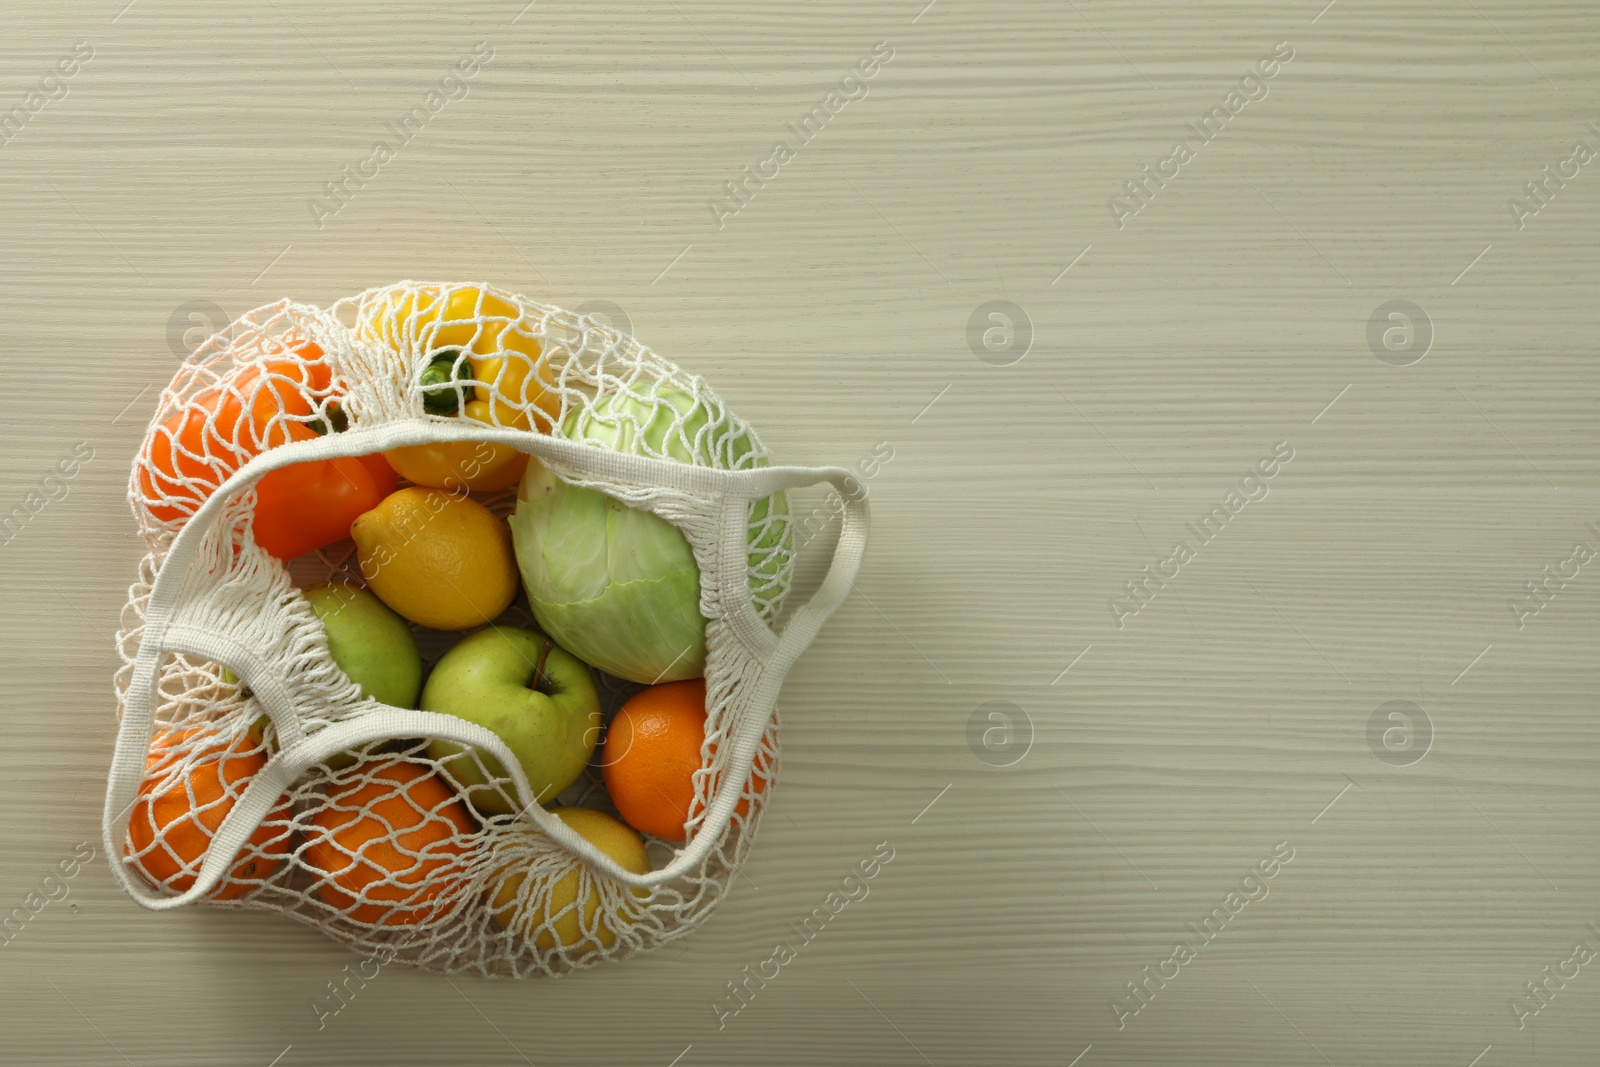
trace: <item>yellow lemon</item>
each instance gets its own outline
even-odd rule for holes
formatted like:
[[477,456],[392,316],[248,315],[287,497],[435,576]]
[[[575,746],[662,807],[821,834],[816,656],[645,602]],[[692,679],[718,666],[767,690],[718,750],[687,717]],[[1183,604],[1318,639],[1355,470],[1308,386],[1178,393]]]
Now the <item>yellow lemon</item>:
[[357,547],[361,574],[368,587],[399,614],[420,625],[440,630],[461,630],[485,624],[501,614],[512,602],[518,589],[518,574],[508,525],[478,502],[434,489],[410,487],[395,492],[353,522],[350,533]]
[[[603,918],[596,925],[595,916],[600,904],[600,893],[593,881],[600,876],[595,872],[582,870],[583,862],[573,858],[564,874],[543,876],[557,879],[544,902],[537,902],[537,892],[525,908],[519,909],[518,894],[526,875],[520,871],[511,873],[497,886],[492,904],[496,921],[505,929],[537,930],[534,943],[541,949],[552,949],[558,942],[563,949],[593,950],[596,936],[603,947],[611,947],[617,936]],[[611,816],[592,809],[570,807],[553,810],[552,814],[630,873],[644,874],[652,869],[641,835]],[[589,884],[589,893],[580,908],[573,906],[578,899],[580,876]],[[650,891],[636,886],[631,892],[638,897],[648,896]],[[584,927],[593,928],[593,936],[585,938]]]

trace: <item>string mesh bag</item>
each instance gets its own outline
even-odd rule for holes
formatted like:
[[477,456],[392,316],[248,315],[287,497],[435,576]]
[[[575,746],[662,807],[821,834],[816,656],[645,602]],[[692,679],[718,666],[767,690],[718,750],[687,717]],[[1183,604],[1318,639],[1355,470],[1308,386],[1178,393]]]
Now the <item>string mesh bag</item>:
[[[777,697],[785,675],[850,589],[866,547],[866,496],[844,468],[775,466],[755,433],[705,383],[606,324],[487,285],[401,282],[320,307],[286,300],[253,310],[201,345],[166,386],[132,469],[129,501],[148,547],[122,615],[116,683],[119,725],[103,815],[104,844],[123,889],[155,911],[195,904],[279,912],[362,952],[440,972],[504,976],[553,975],[653,948],[688,933],[728,891],[747,855],[779,770]],[[696,566],[704,643],[660,675],[704,674],[707,720],[683,844],[649,838],[650,871],[629,871],[551,812],[568,806],[610,809],[594,762],[560,797],[542,796],[500,736],[458,716],[387,705],[366,694],[331,658],[326,631],[300,588],[317,581],[363,585],[363,564],[348,538],[302,553],[278,516],[321,478],[361,482],[362,457],[459,455],[470,444],[461,487],[501,517],[516,514],[523,467],[666,521],[684,536]],[[787,603],[796,556],[785,494],[827,482],[845,499],[839,537],[821,580],[804,604]],[[626,678],[591,669],[607,715],[651,678]],[[538,626],[520,597],[496,624]],[[425,654],[453,638],[417,629]]]

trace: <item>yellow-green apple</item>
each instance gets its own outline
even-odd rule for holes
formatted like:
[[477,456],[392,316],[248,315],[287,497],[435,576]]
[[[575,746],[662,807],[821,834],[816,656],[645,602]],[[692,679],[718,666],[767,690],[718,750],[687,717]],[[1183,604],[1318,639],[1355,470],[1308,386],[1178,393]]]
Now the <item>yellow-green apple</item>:
[[404,619],[369,591],[356,585],[322,584],[304,588],[300,591],[324,626],[332,659],[361,689],[364,694],[394,707],[415,708],[422,685],[423,665],[412,630]]
[[[587,666],[537,629],[493,626],[469,635],[444,654],[427,679],[419,705],[424,710],[451,714],[485,727],[497,735],[516,756],[540,804],[562,793],[583,771],[597,744],[601,722],[600,702]],[[509,814],[514,810],[508,801],[509,785],[494,788],[484,773],[504,779],[504,767],[486,752],[469,753],[453,742],[435,738],[428,747],[429,756],[443,762],[477,809],[486,814]]]
[[[299,590],[323,626],[331,657],[337,666],[359,687],[363,695],[400,708],[415,708],[422,684],[423,664],[414,636],[406,621],[365,588],[345,584],[317,584]],[[357,762],[357,753],[339,752],[324,761],[330,768],[341,769]],[[250,733],[257,743],[263,742],[270,719],[263,715],[253,722]],[[239,680],[231,670],[224,668],[223,683],[238,686]]]

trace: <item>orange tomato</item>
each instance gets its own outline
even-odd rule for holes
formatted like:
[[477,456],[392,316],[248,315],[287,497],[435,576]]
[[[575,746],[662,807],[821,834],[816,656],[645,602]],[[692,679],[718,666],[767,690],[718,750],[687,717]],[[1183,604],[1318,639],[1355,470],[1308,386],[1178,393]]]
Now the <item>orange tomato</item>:
[[[152,517],[167,524],[187,520],[238,468],[267,449],[320,436],[308,421],[334,396],[333,370],[318,346],[303,341],[290,349],[293,357],[247,365],[214,386],[202,390],[154,431],[138,469],[139,490]],[[257,484],[257,502],[251,528],[256,541],[265,551],[285,561],[349,536],[350,523],[394,490],[397,475],[381,455],[300,462],[268,473]]]
[[350,536],[352,522],[394,492],[398,478],[381,453],[357,457],[346,457],[295,464],[270,472],[257,483],[257,504],[251,527],[256,542],[271,555],[286,561]]
[[322,349],[309,342],[299,342],[292,357],[247,366],[213,386],[201,390],[157,428],[148,443],[138,469],[139,490],[152,517],[167,524],[188,518],[234,472],[260,452],[292,441],[313,439],[318,434],[300,419],[310,419],[316,404],[329,398],[333,387],[331,366],[324,362]]

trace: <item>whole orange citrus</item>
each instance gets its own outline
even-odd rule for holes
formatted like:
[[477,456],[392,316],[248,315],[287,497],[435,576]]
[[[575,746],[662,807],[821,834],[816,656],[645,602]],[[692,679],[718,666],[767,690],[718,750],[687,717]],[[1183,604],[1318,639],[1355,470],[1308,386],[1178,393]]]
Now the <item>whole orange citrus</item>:
[[[232,739],[191,730],[168,730],[156,735],[148,752],[146,773],[131,810],[126,847],[131,866],[153,887],[181,893],[193,887],[211,841],[248,783],[267,763],[266,751],[247,736]],[[243,896],[272,874],[289,852],[291,808],[286,802],[267,816],[240,853],[241,861],[209,895],[212,899],[229,900]]]
[[[694,799],[693,774],[701,768],[701,750],[705,740],[706,692],[704,679],[690,679],[647,687],[625,703],[609,725],[602,760],[602,775],[610,797],[622,817],[636,829],[675,843],[684,843],[690,807]],[[758,765],[746,790],[762,794],[767,778]],[[748,812],[748,799],[741,799],[735,813],[743,818]]]
[[475,830],[459,794],[426,768],[403,759],[363,762],[339,774],[328,789],[324,806],[311,817],[304,860],[321,878],[316,889],[322,900],[358,922],[382,925],[410,925],[425,921],[460,895],[466,881],[462,859],[470,847],[466,840]]

